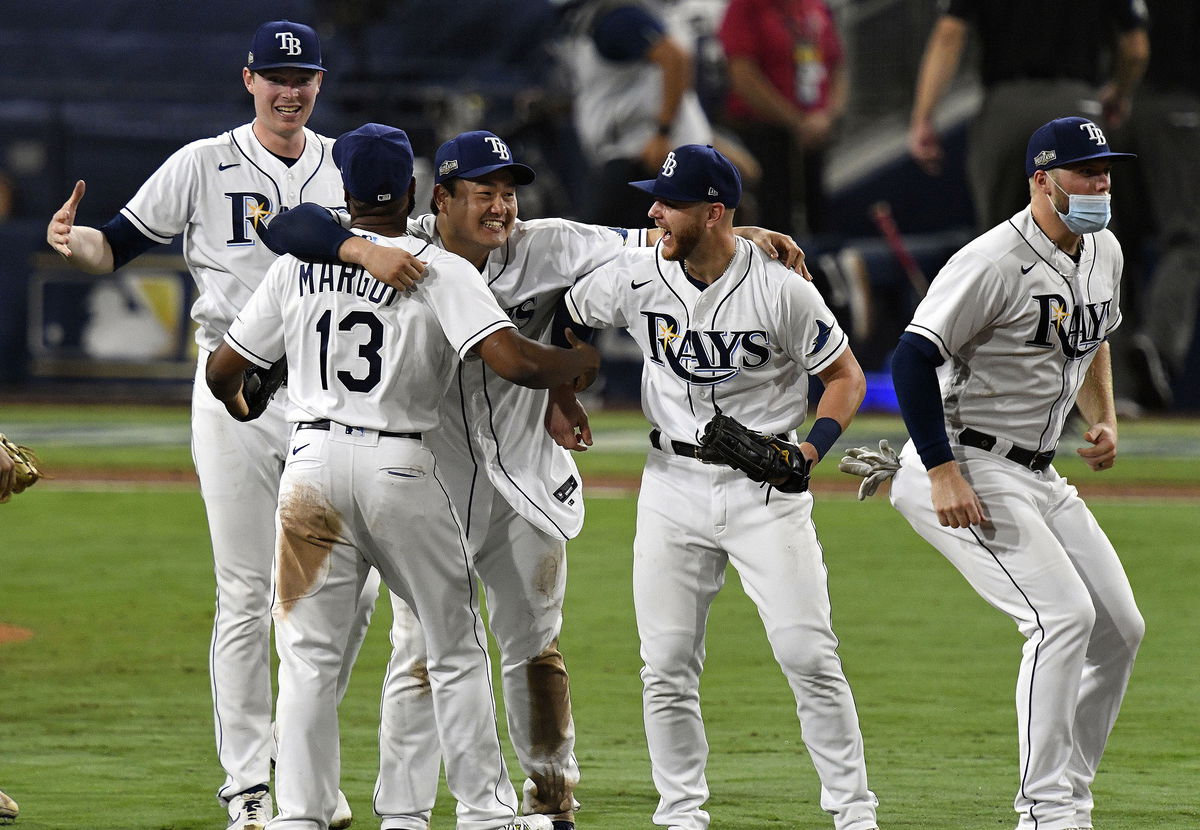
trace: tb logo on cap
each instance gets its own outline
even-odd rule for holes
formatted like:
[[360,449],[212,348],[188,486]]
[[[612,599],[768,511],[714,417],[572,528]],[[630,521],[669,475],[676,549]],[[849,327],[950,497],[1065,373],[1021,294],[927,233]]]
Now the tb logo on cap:
[[493,152],[498,155],[502,161],[509,161],[511,157],[510,151],[501,139],[495,136],[485,136],[484,139],[490,146]]
[[301,43],[300,39],[290,32],[281,32],[274,34],[280,43],[279,48],[284,51],[290,56],[300,55],[302,51]]
[[1088,140],[1092,140],[1098,145],[1106,145],[1107,141],[1101,129],[1095,124],[1091,122],[1086,122],[1079,125],[1080,130],[1085,130],[1088,134]]
[[660,175],[667,177],[671,177],[675,171],[677,164],[674,152],[672,151],[668,153],[668,154],[663,164]]

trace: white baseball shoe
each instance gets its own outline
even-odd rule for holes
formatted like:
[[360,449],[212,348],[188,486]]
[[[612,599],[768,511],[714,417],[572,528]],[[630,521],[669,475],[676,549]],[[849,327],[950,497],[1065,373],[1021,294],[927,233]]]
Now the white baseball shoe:
[[517,817],[511,826],[516,830],[553,830],[553,823],[549,816],[541,814],[532,814]]
[[337,803],[329,825],[330,830],[344,830],[352,825],[353,817],[352,812],[344,793],[339,789],[337,795]]
[[9,824],[13,822],[19,814],[19,806],[14,800],[7,796],[4,792],[0,791],[0,824]]
[[263,830],[273,816],[273,803],[267,787],[260,787],[237,795],[230,799],[228,807],[230,821],[227,830]]

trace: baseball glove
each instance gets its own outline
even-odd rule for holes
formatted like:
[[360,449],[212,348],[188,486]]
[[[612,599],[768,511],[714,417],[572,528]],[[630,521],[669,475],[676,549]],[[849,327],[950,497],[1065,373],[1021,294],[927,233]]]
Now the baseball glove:
[[0,477],[0,503],[7,502],[13,494],[19,494],[42,478],[43,474],[39,467],[40,463],[35,453],[28,447],[16,444],[0,432],[0,450],[12,461],[12,469],[5,474],[11,476],[11,487],[6,487]]
[[768,483],[782,492],[799,493],[808,490],[811,461],[804,457],[797,446],[774,436],[764,435],[749,429],[731,417],[718,413],[706,426],[701,439],[702,454],[700,459],[710,463],[722,463],[745,473],[752,481]]
[[249,421],[258,418],[265,410],[280,386],[286,383],[288,370],[286,357],[282,357],[267,370],[255,365],[245,370],[242,393],[249,410],[246,416],[238,420]]
[[852,448],[845,450],[846,454],[839,463],[839,471],[862,477],[864,479],[859,488],[857,497],[860,501],[872,496],[883,482],[891,478],[898,471],[900,464],[897,454],[890,447],[887,439],[880,439],[877,451],[866,447]]

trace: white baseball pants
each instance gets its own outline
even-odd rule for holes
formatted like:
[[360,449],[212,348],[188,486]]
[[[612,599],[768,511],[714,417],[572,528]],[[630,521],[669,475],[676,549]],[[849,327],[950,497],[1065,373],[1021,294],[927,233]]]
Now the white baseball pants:
[[[192,454],[205,504],[213,550],[216,585],[216,604],[210,654],[210,673],[218,758],[227,775],[217,794],[223,805],[234,795],[271,781],[272,681],[270,663],[270,637],[273,564],[276,538],[275,521],[280,476],[286,457],[289,428],[284,418],[286,389],[281,391],[260,418],[249,422],[237,422],[213,396],[203,378],[208,353],[201,348],[192,396]],[[349,629],[346,659],[338,674],[337,699],[344,695],[353,663],[364,638],[378,592],[378,574],[369,576],[354,607],[354,620]]]
[[347,432],[336,423],[329,431],[297,430],[280,486],[280,542],[274,612],[280,660],[279,743],[276,796],[280,813],[269,825],[272,830],[324,830],[335,807],[340,761],[336,687],[357,600],[372,565],[378,569],[389,589],[412,607],[423,626],[429,656],[427,668],[440,742],[445,751],[448,786],[458,801],[458,830],[496,830],[514,821],[517,803],[499,745],[485,633],[479,612],[474,569],[454,509],[437,475],[433,454],[414,439],[382,437],[370,430]]
[[929,478],[910,440],[901,454],[902,466],[892,482],[891,501],[921,536],[945,555],[984,600],[1011,617],[1026,640],[1017,681],[1016,702],[1021,778],[1015,802],[1019,830],[1060,830],[1092,827],[1092,782],[1124,695],[1145,627],[1117,553],[1075,489],[1051,467],[1039,474],[999,456],[967,446],[954,448],[963,473],[980,498],[992,526],[957,529],[940,526],[932,507]]
[[802,736],[821,782],[820,806],[833,815],[836,830],[863,830],[876,827],[876,798],[868,788],[863,745],[855,705],[836,650],[822,551],[811,518],[811,494],[786,494],[760,486],[733,469],[651,450],[643,474],[638,507],[633,570],[634,602],[641,645],[644,717],[654,783],[661,797],[653,821],[672,830],[706,830],[710,815],[701,808],[710,796],[704,772],[708,751],[699,698],[699,685],[705,657],[704,635],[710,606],[724,583],[726,566],[732,563],[760,614],[773,652],[795,696]]
[[[546,534],[518,514],[486,481],[476,483],[471,502],[475,521],[470,530],[475,565],[486,592],[489,624],[499,646],[505,707],[510,737],[527,778],[525,812],[544,813],[555,819],[573,819],[574,789],[580,775],[574,755],[574,732],[567,672],[557,646],[566,580],[565,541]],[[393,596],[392,653],[381,706],[380,769],[374,808],[383,817],[382,830],[424,830],[435,802],[441,756],[430,698],[425,644],[420,624],[406,604]]]

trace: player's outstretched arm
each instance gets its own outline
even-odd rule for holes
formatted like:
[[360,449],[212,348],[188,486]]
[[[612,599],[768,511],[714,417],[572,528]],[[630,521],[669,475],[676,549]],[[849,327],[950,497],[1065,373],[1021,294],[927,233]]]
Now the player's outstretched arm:
[[544,421],[547,432],[558,445],[569,450],[581,452],[586,451],[593,442],[587,412],[579,401],[572,386],[565,384],[551,389]]
[[214,352],[210,354],[206,364],[206,382],[213,395],[224,404],[230,415],[239,420],[246,420],[249,415],[249,407],[243,395],[243,379],[245,370],[254,365],[223,341]]
[[600,361],[599,351],[577,338],[571,330],[567,329],[567,338],[572,347],[568,349],[545,345],[520,335],[515,329],[506,328],[489,335],[473,347],[487,365],[503,378],[515,384],[532,388],[552,388],[570,384],[575,391],[586,389],[596,379]]
[[94,274],[111,273],[114,269],[113,251],[106,237],[96,228],[74,225],[78,207],[87,188],[83,180],[78,180],[71,195],[63,205],[52,217],[47,229],[47,243],[77,269]]
[[1083,437],[1091,446],[1078,449],[1077,453],[1094,472],[1112,468],[1117,454],[1118,434],[1111,369],[1111,352],[1109,342],[1101,344],[1085,376],[1077,398],[1077,405],[1090,427]]

